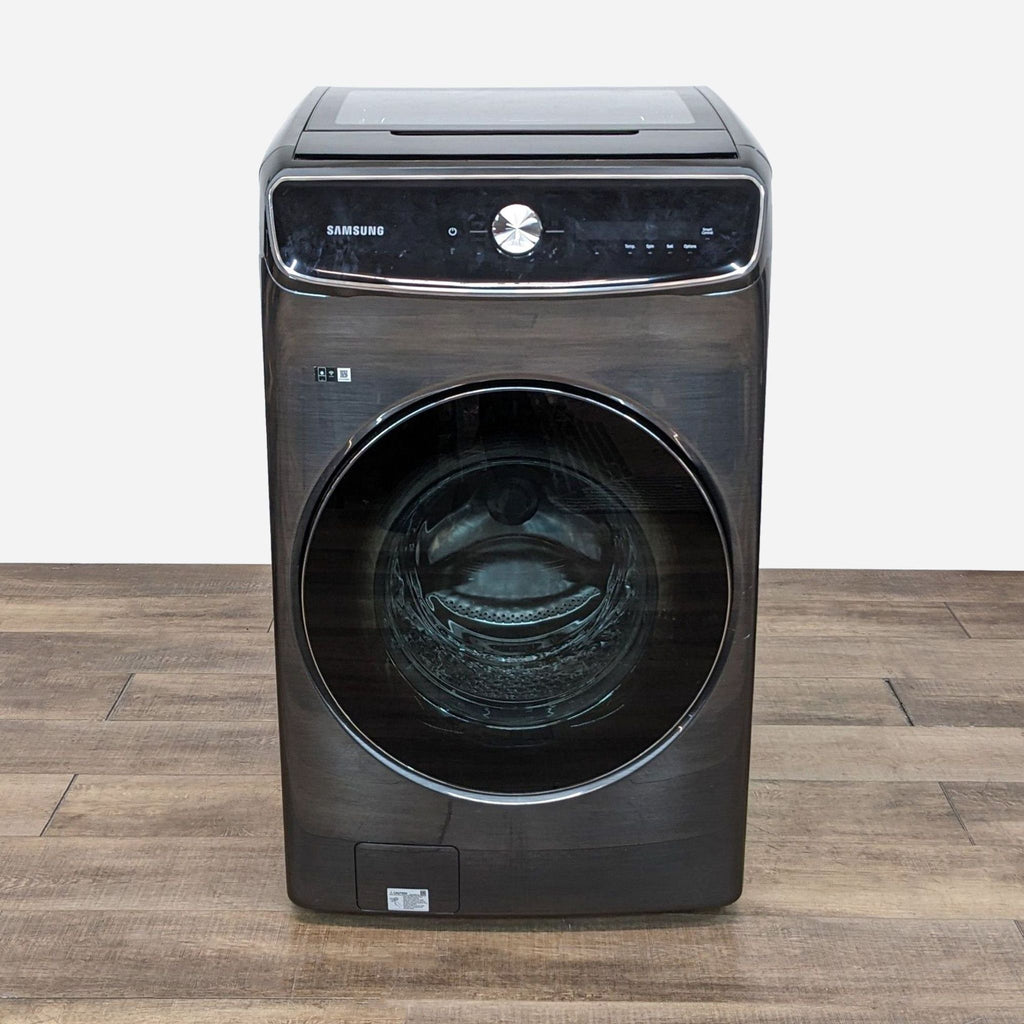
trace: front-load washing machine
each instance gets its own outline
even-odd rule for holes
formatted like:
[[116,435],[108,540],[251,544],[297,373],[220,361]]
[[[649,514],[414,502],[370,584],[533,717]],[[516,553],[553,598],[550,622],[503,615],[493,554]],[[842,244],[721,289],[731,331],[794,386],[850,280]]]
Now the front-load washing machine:
[[312,91],[274,140],[262,167],[262,286],[277,658],[288,890],[295,903],[318,910],[483,915],[633,912],[712,907],[737,899],[742,882],[754,644],[769,252],[769,167],[754,138],[708,89],[379,90],[329,88]]

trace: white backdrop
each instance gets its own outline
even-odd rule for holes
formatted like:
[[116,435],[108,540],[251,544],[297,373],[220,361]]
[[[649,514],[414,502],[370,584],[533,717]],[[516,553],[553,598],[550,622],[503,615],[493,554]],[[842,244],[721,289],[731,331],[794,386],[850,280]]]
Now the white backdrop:
[[762,561],[769,566],[1024,568],[1021,446],[1022,324],[1021,62],[1007,4],[873,3],[837,6],[788,3],[561,5],[555,2],[394,4],[130,4],[19,4],[5,14],[2,66],[3,225],[0,411],[3,445],[0,561],[269,561],[257,271],[257,168],[266,144],[289,111],[313,85],[443,85],[710,84],[758,134],[775,167],[775,236]]

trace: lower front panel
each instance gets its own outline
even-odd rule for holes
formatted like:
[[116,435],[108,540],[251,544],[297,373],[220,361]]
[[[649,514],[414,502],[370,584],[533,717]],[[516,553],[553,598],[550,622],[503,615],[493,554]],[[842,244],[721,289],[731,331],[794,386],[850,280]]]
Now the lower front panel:
[[698,910],[721,906],[738,899],[743,885],[743,835],[718,834],[655,844],[570,851],[476,850],[442,846],[348,842],[304,835],[292,830],[287,838],[289,895],[298,905],[319,911],[496,916],[600,914]]

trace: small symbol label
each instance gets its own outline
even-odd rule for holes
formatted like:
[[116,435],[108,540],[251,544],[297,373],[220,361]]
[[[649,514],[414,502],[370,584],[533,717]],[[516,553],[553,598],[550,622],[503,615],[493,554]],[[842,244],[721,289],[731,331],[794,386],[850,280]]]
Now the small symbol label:
[[315,369],[315,378],[317,382],[351,382],[351,368],[317,366]]
[[448,236],[454,237],[458,235],[458,230],[456,226],[452,226],[448,228]]
[[701,235],[706,237],[713,236],[715,232],[713,227],[701,227]]
[[429,911],[429,889],[415,889],[395,888],[387,887],[387,907],[388,911],[425,912]]

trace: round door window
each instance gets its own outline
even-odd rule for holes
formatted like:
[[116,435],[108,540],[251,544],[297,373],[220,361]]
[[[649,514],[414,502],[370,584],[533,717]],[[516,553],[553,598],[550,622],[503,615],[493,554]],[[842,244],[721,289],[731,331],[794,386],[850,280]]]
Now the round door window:
[[729,571],[721,526],[708,497],[678,449],[632,415],[596,398],[555,387],[497,385],[444,396],[388,423],[338,468],[322,495],[308,534],[301,575],[301,604],[306,636],[323,688],[346,722],[375,753],[431,785],[486,794],[539,794],[594,783],[628,766],[669,736],[705,686],[718,656],[729,612]]

